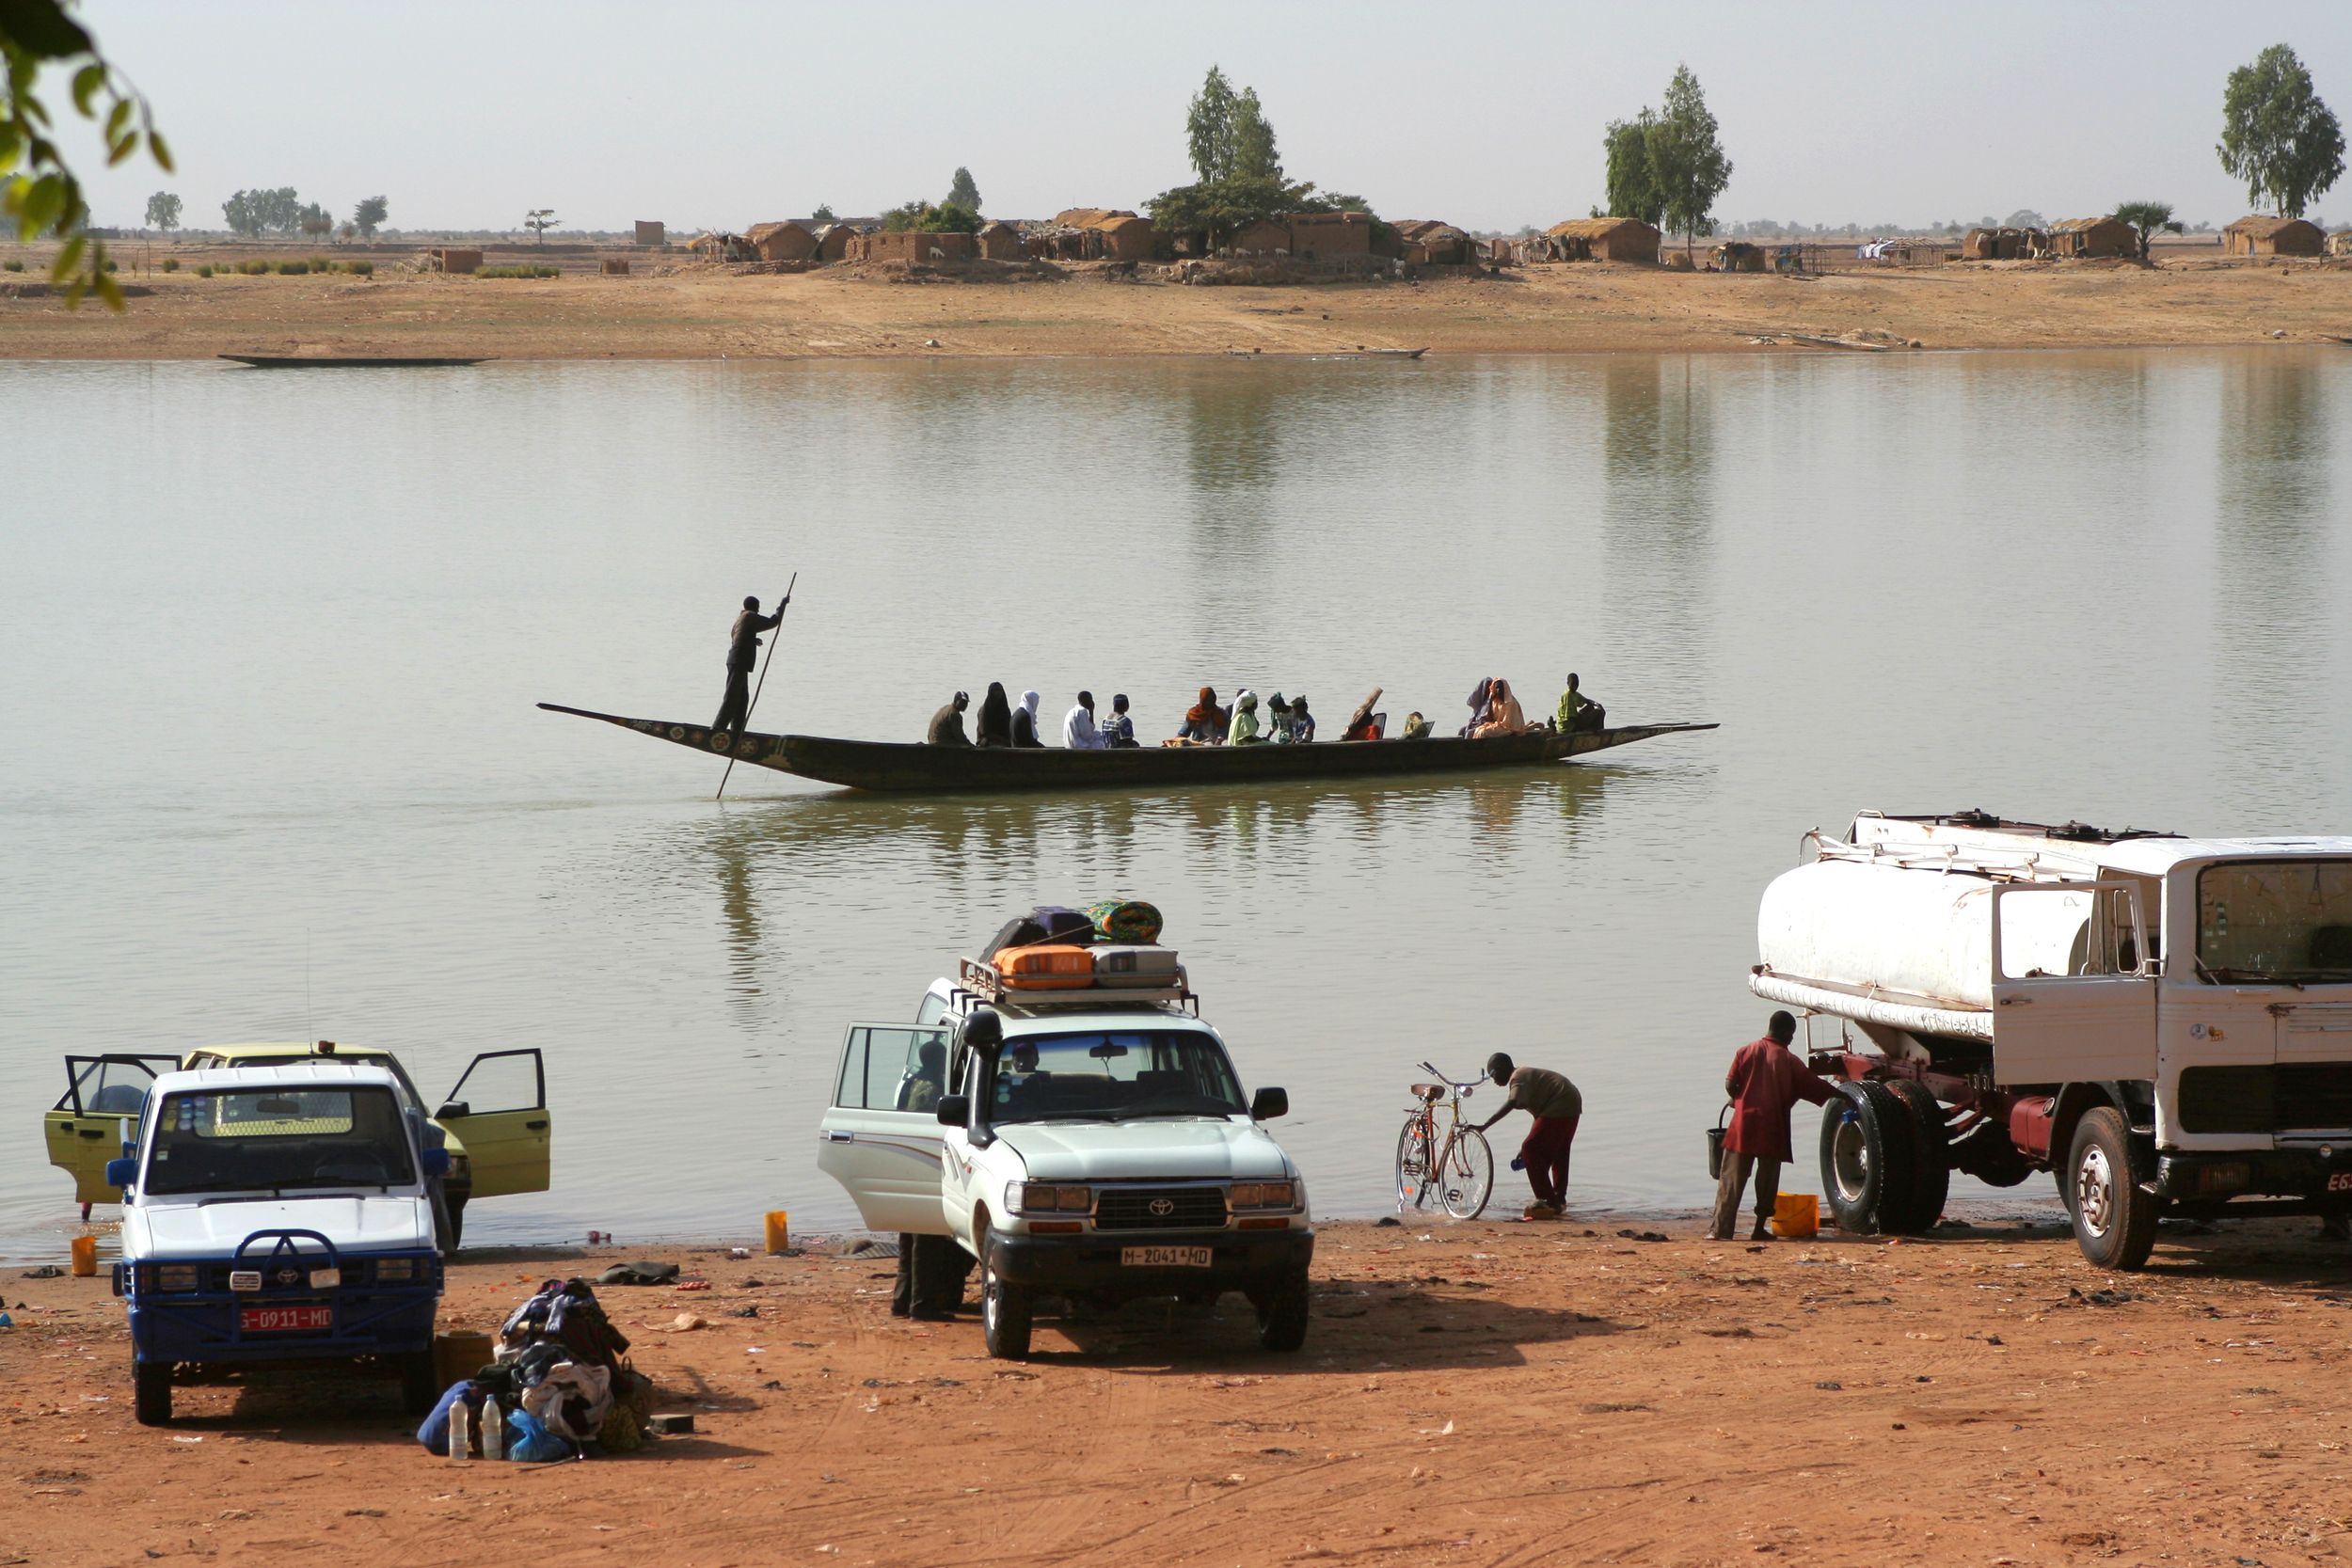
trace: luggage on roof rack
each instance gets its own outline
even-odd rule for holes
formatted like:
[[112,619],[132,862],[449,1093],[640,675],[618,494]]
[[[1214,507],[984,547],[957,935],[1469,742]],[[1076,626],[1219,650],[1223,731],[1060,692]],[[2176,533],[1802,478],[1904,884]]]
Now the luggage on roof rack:
[[[1100,970],[1049,969],[1039,974],[1010,975],[1002,969],[1003,962],[1039,952],[1070,953],[1089,959],[1103,950],[1068,946],[1026,949],[1000,954],[996,960],[960,959],[956,982],[962,990],[980,1001],[1027,1009],[1157,1004],[1198,1006],[1185,972],[1172,949],[1140,949],[1155,958],[1151,968]],[[1155,961],[1164,955],[1164,967]]]

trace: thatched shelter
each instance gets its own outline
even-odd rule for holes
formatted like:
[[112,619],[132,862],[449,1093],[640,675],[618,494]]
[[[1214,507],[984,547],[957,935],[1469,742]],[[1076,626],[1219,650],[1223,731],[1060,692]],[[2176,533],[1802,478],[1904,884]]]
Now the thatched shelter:
[[1406,261],[1422,264],[1467,264],[1475,259],[1475,245],[1466,231],[1438,220],[1404,220],[1394,226],[1399,241],[1401,258]]
[[1661,235],[1659,230],[1638,219],[1617,215],[1568,220],[1553,225],[1544,232],[1553,259],[1567,261],[1590,260],[1659,264]]
[[759,261],[770,262],[803,262],[816,259],[818,249],[818,238],[814,232],[797,221],[779,221],[757,224],[747,230],[743,237]]
[[1749,242],[1726,241],[1716,246],[1711,260],[1719,272],[1736,272],[1762,273],[1768,270],[1765,253],[1761,246]]
[[2132,225],[2111,215],[2061,221],[2050,227],[2048,247],[2052,256],[2085,259],[2137,256],[2137,233]]
[[687,242],[687,248],[695,255],[713,261],[737,261],[753,260],[755,253],[743,235],[726,231],[707,231]]
[[2302,219],[2255,214],[2245,216],[2228,225],[2224,230],[2225,249],[2230,255],[2318,257],[2325,253],[2326,238],[2319,227]]
[[2352,256],[2352,229],[2335,232],[2328,237],[2328,253],[2332,256]]
[[982,225],[976,237],[976,252],[982,259],[1006,261],[1019,261],[1026,259],[1027,249],[1020,230],[1013,225],[1000,221],[991,221]]
[[817,233],[818,245],[817,260],[820,262],[835,262],[846,259],[852,240],[857,237],[859,230],[852,225],[836,222],[823,226]]

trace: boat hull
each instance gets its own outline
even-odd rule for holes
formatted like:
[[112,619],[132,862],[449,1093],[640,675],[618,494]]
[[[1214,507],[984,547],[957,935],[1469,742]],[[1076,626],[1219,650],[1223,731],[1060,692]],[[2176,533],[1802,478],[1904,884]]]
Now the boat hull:
[[1558,763],[1661,735],[1714,729],[1714,723],[1667,723],[1568,735],[1543,730],[1518,736],[1474,740],[1455,738],[1206,747],[1152,747],[1113,751],[943,747],[744,731],[739,737],[696,724],[629,718],[542,702],[544,710],[593,719],[718,757],[852,789],[890,792],[972,792],[1193,787],[1248,782],[1464,772]]

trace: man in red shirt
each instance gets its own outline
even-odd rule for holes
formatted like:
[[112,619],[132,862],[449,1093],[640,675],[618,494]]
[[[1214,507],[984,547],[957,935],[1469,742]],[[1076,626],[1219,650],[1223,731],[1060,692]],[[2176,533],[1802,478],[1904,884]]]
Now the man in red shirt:
[[1790,1115],[1797,1100],[1821,1104],[1836,1092],[1788,1048],[1795,1035],[1795,1019],[1784,1009],[1771,1015],[1767,1036],[1740,1049],[1725,1079],[1725,1092],[1735,1107],[1726,1131],[1710,1236],[1716,1241],[1731,1240],[1741,1197],[1753,1171],[1756,1218],[1751,1240],[1771,1241],[1768,1223],[1776,1209],[1781,1166],[1791,1158]]

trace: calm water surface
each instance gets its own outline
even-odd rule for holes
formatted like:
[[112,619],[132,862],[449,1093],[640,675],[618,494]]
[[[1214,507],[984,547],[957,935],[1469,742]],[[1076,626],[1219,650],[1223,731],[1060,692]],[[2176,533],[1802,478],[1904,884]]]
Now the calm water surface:
[[[481,1241],[745,1233],[772,1207],[817,1229],[853,1218],[814,1163],[814,1129],[846,1022],[906,1019],[928,980],[1014,909],[1126,892],[1156,900],[1248,1083],[1286,1085],[1296,1111],[1281,1130],[1327,1215],[1380,1212],[1404,1091],[1424,1055],[1465,1074],[1497,1047],[1577,1077],[1588,1101],[1572,1178],[1579,1203],[1627,1208],[1699,1203],[1722,1066],[1767,1011],[1744,991],[1756,894],[1810,829],[1864,808],[1950,809],[2227,832],[2352,830],[2352,352],[2268,351],[1327,363],[561,364],[278,376],[194,365],[0,364],[8,480],[0,551],[0,1255],[59,1255],[74,1212],[37,1138],[69,1053],[324,1036],[395,1048],[434,1094],[480,1049],[546,1047],[558,1132],[556,1190],[469,1214]],[[1329,730],[1373,684],[1452,728],[1477,676],[1504,673],[1543,711],[1573,668],[1619,721],[1716,718],[1724,727],[1540,774],[1135,798],[861,800],[756,773],[714,805],[717,763],[532,707],[538,699],[707,721],[736,598],[773,593],[802,573],[759,727],[912,740],[953,688],[1129,692],[1146,736],[1167,734],[1198,685],[1309,693]]]

